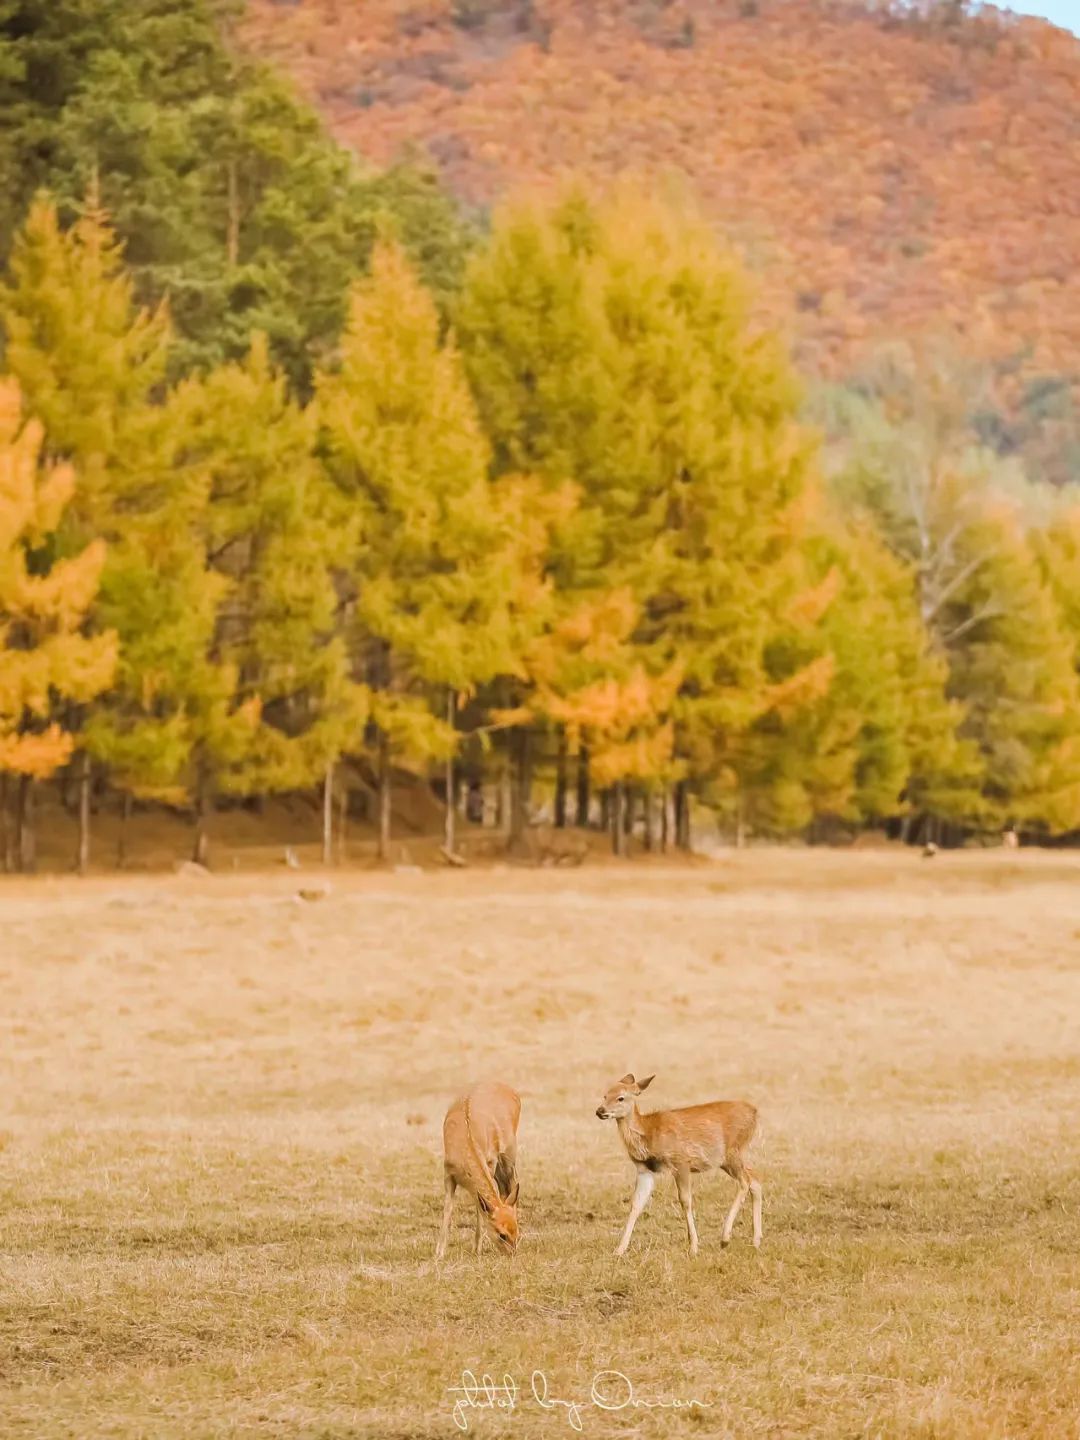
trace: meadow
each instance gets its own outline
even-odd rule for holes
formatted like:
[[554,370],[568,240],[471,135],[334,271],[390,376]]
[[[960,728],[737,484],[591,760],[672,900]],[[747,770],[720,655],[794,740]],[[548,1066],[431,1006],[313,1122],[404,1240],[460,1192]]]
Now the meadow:
[[[0,1426],[3,1436],[306,1436],[422,1440],[468,1432],[483,1437],[733,1436],[1062,1437],[1080,1435],[1080,861],[1068,853],[815,852],[747,851],[709,863],[418,874],[340,873],[317,904],[297,900],[297,874],[14,880],[0,884]],[[752,1250],[748,1205],[727,1251],[717,1242],[734,1186],[721,1174],[696,1184],[701,1254],[691,1261],[672,1183],[662,1181],[623,1261],[613,1258],[634,1180],[614,1127],[593,1116],[605,1087],[626,1070],[657,1076],[642,1108],[745,1096],[763,1113],[757,1165],[765,1184],[764,1247]],[[472,1077],[504,1077],[521,1091],[522,1244],[516,1259],[471,1254],[472,1215],[462,1198],[447,1263],[432,1263],[441,1205],[440,1125],[446,1105]],[[465,1370],[517,1384],[515,1409],[455,1406]],[[642,1403],[609,1410],[588,1403],[595,1375],[621,1373]],[[617,1404],[628,1392],[610,1376],[600,1389]]]

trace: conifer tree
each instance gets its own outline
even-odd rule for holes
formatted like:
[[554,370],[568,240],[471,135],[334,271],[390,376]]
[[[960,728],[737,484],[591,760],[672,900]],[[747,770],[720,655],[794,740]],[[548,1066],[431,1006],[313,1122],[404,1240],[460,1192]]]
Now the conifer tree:
[[[496,220],[491,244],[470,265],[457,317],[470,373],[500,466],[529,469],[555,484],[571,479],[580,501],[556,539],[552,567],[559,595],[573,615],[575,596],[592,607],[605,592],[627,591],[636,616],[624,638],[630,653],[610,656],[611,675],[638,675],[656,688],[648,712],[658,741],[648,746],[658,775],[732,776],[741,736],[769,698],[764,652],[791,584],[796,546],[796,509],[811,451],[795,420],[797,393],[784,358],[772,341],[750,334],[744,281],[704,228],[631,195],[595,207],[574,191],[553,207],[512,207]],[[641,719],[640,687],[605,686],[597,694],[624,694]]]
[[[333,577],[334,567],[344,565],[350,553],[351,522],[315,457],[315,416],[288,397],[285,376],[271,364],[266,338],[259,336],[243,364],[228,365],[183,386],[175,401],[185,436],[180,459],[198,478],[207,500],[200,520],[200,541],[217,596],[214,632],[207,661],[220,682],[194,711],[196,743],[192,777],[201,821],[215,793],[241,795],[300,789],[315,784],[360,737],[367,709],[364,689],[352,681]],[[205,849],[204,827],[200,823],[199,854]]]
[[56,195],[66,222],[95,181],[125,247],[140,303],[153,307],[166,298],[177,335],[169,360],[173,377],[244,357],[254,330],[268,334],[272,355],[302,392],[309,386],[314,357],[327,355],[341,330],[347,286],[369,258],[379,224],[390,219],[429,283],[444,297],[456,284],[472,232],[431,172],[406,163],[384,173],[363,173],[283,80],[255,62],[227,34],[236,7],[213,0],[20,0],[11,16],[0,13],[0,97],[7,122],[0,152],[0,245],[5,250],[34,192],[44,186]]
[[138,309],[115,235],[92,199],[80,220],[65,232],[54,207],[45,197],[37,201],[13,251],[10,281],[0,293],[0,308],[7,337],[6,361],[23,388],[27,408],[44,426],[46,455],[73,463],[84,479],[67,510],[58,542],[64,551],[77,550],[95,538],[107,542],[107,560],[91,618],[94,629],[115,630],[121,643],[116,687],[84,717],[80,807],[80,868],[86,868],[89,843],[89,761],[97,761],[126,793],[181,799],[192,740],[191,701],[213,690],[217,680],[204,665],[216,602],[192,524],[206,501],[198,479],[176,464],[180,427],[174,406],[161,400],[171,338],[167,316]]
[[818,674],[818,694],[792,713],[783,681],[777,686],[778,703],[751,729],[751,754],[765,772],[747,787],[751,821],[768,833],[801,828],[820,816],[856,824],[873,822],[905,812],[965,817],[978,808],[978,767],[973,748],[957,736],[964,709],[946,698],[948,672],[943,656],[933,651],[918,613],[913,573],[892,557],[866,522],[845,521],[822,506],[803,546],[809,581],[787,611],[788,631],[784,644],[772,648],[771,664],[779,670]]
[[18,384],[9,378],[0,382],[0,775],[4,780],[4,862],[8,869],[13,858],[7,812],[8,777],[18,778],[16,858],[19,868],[33,868],[29,799],[33,782],[51,776],[70,756],[74,739],[62,725],[66,707],[91,700],[110,684],[116,661],[116,635],[85,633],[86,618],[99,583],[105,556],[100,539],[67,558],[56,558],[54,538],[76,484],[71,467],[41,462],[42,430],[37,421],[23,422]]
[[[965,386],[946,356],[920,367],[912,354],[890,355],[876,398],[846,397],[836,458],[836,491],[848,505],[872,517],[888,547],[913,571],[921,616],[935,647],[948,666],[948,695],[964,707],[960,735],[977,747],[983,771],[980,797],[968,807],[967,819],[997,824],[1011,820],[1058,829],[1076,822],[1078,767],[1072,650],[1060,607],[1039,569],[1035,548],[1016,496],[1016,479],[992,454],[971,447]],[[938,804],[951,788],[936,786]]]
[[1043,576],[1023,521],[1012,503],[988,497],[982,516],[957,539],[959,559],[970,564],[970,576],[951,598],[944,618],[954,639],[949,651],[951,692],[964,700],[967,716],[963,730],[978,744],[985,763],[984,799],[987,818],[996,824],[1020,822],[1053,833],[1080,826],[1080,686],[1075,667],[1075,645],[1052,589]]
[[358,536],[350,566],[355,584],[353,645],[370,686],[373,745],[378,779],[380,852],[385,858],[389,845],[391,764],[395,762],[420,770],[453,757],[460,739],[451,717],[454,698],[468,696],[495,677],[520,672],[522,647],[545,589],[537,572],[533,525],[522,525],[522,487],[494,491],[488,481],[488,449],[453,340],[440,341],[437,309],[396,244],[384,243],[375,252],[371,276],[354,287],[339,369],[318,379],[318,403],[331,473],[357,521]]

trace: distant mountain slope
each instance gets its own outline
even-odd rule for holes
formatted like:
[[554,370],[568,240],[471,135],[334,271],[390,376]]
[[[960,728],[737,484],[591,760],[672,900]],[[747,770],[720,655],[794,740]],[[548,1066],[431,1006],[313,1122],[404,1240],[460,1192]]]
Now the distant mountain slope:
[[922,16],[806,0],[250,0],[247,37],[256,51],[281,63],[317,102],[339,138],[381,164],[410,146],[428,152],[463,197],[486,204],[517,185],[546,181],[570,170],[590,174],[686,175],[710,215],[737,241],[760,276],[765,312],[794,331],[807,362],[847,370],[865,342],[929,326],[956,327],[983,355],[1022,357],[1021,376],[1072,374],[1080,362],[1080,41],[1044,23],[986,14],[974,17],[947,3]]

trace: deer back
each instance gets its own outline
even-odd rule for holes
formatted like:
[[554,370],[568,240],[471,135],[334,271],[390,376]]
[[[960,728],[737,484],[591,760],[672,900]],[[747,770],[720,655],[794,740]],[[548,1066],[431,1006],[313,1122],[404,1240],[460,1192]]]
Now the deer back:
[[444,1120],[444,1163],[458,1183],[475,1193],[488,1195],[493,1187],[494,1168],[499,1155],[514,1153],[521,1106],[520,1098],[512,1088],[499,1082],[482,1082],[452,1103]]
[[648,1160],[671,1167],[689,1166],[692,1170],[723,1166],[729,1158],[740,1158],[752,1139],[757,1125],[757,1109],[745,1101],[717,1101],[700,1105],[656,1112],[639,1116]]

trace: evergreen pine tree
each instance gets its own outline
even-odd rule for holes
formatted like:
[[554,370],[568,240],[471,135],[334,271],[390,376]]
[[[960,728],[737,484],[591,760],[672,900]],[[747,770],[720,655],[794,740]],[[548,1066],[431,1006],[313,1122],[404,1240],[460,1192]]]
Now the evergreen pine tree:
[[20,0],[11,13],[0,12],[0,96],[7,122],[0,152],[0,248],[5,253],[35,191],[46,187],[56,196],[65,222],[78,211],[86,191],[97,186],[123,243],[140,303],[152,307],[167,298],[178,340],[169,353],[173,376],[245,356],[253,331],[267,333],[274,358],[302,391],[309,383],[314,357],[327,355],[341,330],[347,286],[368,261],[379,224],[391,221],[430,285],[444,298],[456,285],[472,232],[431,173],[405,164],[383,174],[359,172],[354,158],[329,139],[316,115],[273,72],[250,61],[228,33],[229,9],[212,0],[116,0],[92,5],[83,0]]

